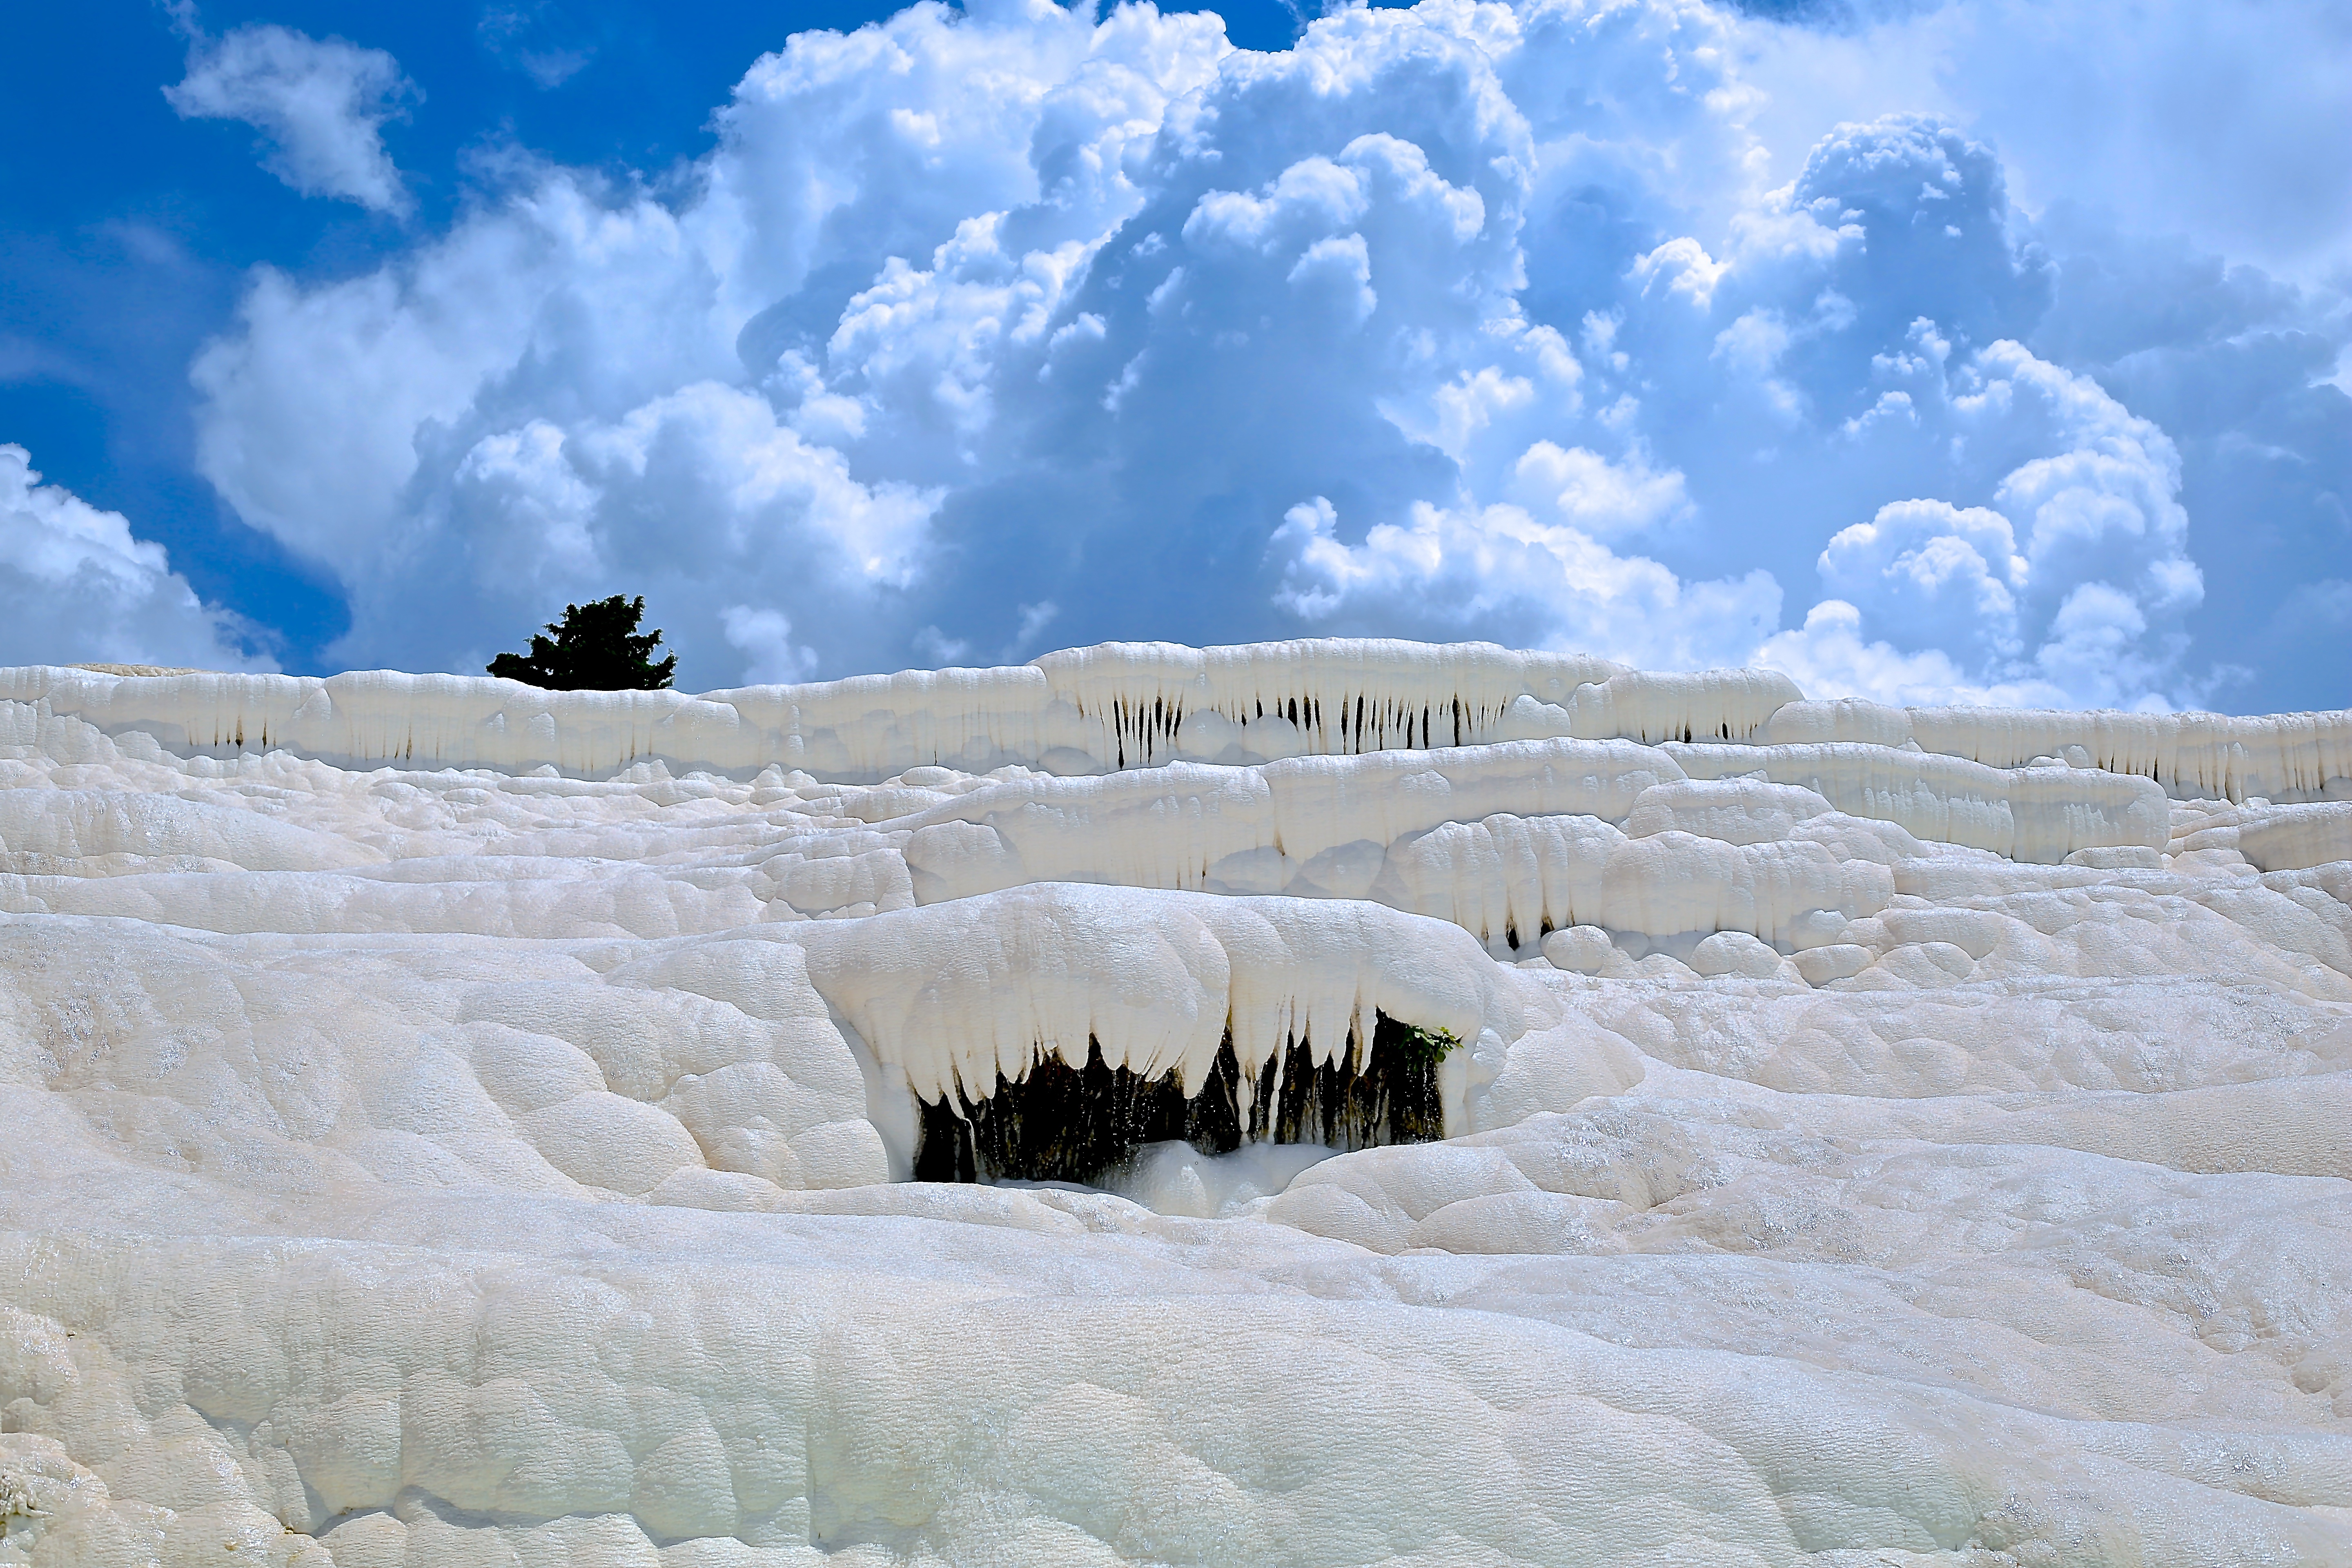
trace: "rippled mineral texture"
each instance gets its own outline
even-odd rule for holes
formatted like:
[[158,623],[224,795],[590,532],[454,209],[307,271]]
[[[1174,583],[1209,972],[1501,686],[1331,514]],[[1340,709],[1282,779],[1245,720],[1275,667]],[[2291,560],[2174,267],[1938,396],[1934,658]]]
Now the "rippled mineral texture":
[[1104,646],[1025,665],[716,693],[557,693],[456,677],[0,671],[0,1563],[750,1568],[754,1564],[2333,1563],[2352,1551],[2352,718],[1923,710],[1812,700],[1769,672],[1643,675],[1590,658],[1396,643],[1312,642],[1218,649]]

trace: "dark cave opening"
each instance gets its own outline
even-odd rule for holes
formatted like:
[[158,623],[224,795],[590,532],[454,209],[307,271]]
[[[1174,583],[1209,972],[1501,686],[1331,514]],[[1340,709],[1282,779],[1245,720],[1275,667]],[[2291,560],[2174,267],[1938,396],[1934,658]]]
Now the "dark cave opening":
[[1452,1035],[1412,1026],[1380,1014],[1369,1052],[1352,1032],[1339,1056],[1318,1067],[1305,1040],[1295,1037],[1252,1079],[1242,1071],[1228,1032],[1206,1082],[1189,1099],[1172,1070],[1150,1080],[1124,1067],[1111,1068],[1092,1039],[1086,1067],[1074,1069],[1057,1057],[1043,1057],[1019,1082],[999,1076],[993,1092],[975,1101],[960,1089],[922,1104],[913,1176],[919,1181],[1027,1180],[1092,1184],[1129,1161],[1144,1144],[1181,1139],[1208,1154],[1230,1153],[1248,1141],[1317,1144],[1345,1150],[1443,1139],[1444,1115],[1438,1086],[1438,1064],[1458,1043]]

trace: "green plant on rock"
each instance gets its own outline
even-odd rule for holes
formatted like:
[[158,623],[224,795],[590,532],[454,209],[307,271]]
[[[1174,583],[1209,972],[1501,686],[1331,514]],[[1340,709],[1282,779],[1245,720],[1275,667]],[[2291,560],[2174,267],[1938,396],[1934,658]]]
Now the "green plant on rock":
[[1410,1060],[1436,1065],[1462,1045],[1461,1037],[1450,1030],[1403,1024],[1401,1034],[1391,1037],[1391,1044]]

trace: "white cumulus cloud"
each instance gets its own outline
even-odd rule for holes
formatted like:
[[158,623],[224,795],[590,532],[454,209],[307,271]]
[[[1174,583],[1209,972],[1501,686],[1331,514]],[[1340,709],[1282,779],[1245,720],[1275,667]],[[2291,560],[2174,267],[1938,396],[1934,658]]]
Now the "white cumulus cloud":
[[[2066,372],[2004,340],[1945,375],[1912,382],[1922,395],[1903,405],[1906,421],[1925,418],[1980,465],[2030,453],[1989,487],[1988,505],[1960,506],[1930,498],[1895,502],[1832,536],[1818,561],[1821,578],[1840,606],[1818,632],[1843,649],[1864,617],[1888,647],[1871,665],[1899,684],[1928,680],[1905,656],[1934,652],[1948,686],[2066,705],[2168,706],[2184,688],[2182,618],[2203,598],[2202,573],[2186,552],[2188,517],[2179,500],[2179,458],[2160,430],[2132,415],[2088,378]],[[1797,674],[1810,668],[1825,695],[1881,695],[1882,684],[1848,687],[1829,671],[1857,656],[1805,653],[1815,629],[1776,637],[1767,658]]]
[[751,67],[717,118],[717,147],[663,192],[520,159],[455,222],[362,276],[320,282],[258,273],[233,328],[198,359],[200,462],[239,515],[337,576],[352,609],[340,659],[467,668],[579,596],[645,592],[692,686],[846,672],[1121,637],[1218,641],[1325,631],[1493,638],[1676,666],[1769,658],[1824,689],[2131,705],[2194,701],[2217,676],[2192,641],[2206,592],[2182,446],[2125,390],[2146,342],[2243,343],[2278,321],[2303,334],[2263,363],[2278,386],[2308,387],[2345,321],[2251,282],[2203,316],[2137,304],[2011,206],[2003,159],[1948,117],[1908,114],[1819,126],[1805,147],[1773,146],[1771,27],[1688,0],[1548,0],[1334,11],[1280,53],[1232,51],[1213,16],[978,0],[959,10],[922,4],[852,34],[801,33]]
[[264,164],[298,193],[350,200],[373,210],[397,214],[410,207],[409,194],[381,138],[383,124],[403,113],[404,100],[420,95],[390,54],[333,38],[320,40],[277,25],[250,25],[213,39],[199,36],[191,42],[184,79],[163,90],[180,116],[239,121],[258,129],[268,146]]
[[2352,161],[2345,160],[2345,60],[2352,56],[2352,13],[2336,0],[2244,0],[2233,5],[2150,5],[2128,0],[1852,0],[1846,27],[1755,25],[1743,30],[1744,76],[1762,90],[1759,119],[1774,151],[1791,160],[1832,123],[1908,110],[1933,113],[2001,148],[2024,195],[2037,205],[2059,199],[2087,201],[2152,234],[2189,233],[2210,248],[2293,274],[2318,275],[2352,258]]
[[204,605],[184,578],[171,570],[163,546],[133,538],[122,515],[92,507],[59,486],[41,484],[25,447],[0,443],[0,664],[124,663],[222,669],[271,667],[239,651],[232,618]]
[[1420,503],[1403,524],[1376,523],[1355,546],[1338,537],[1338,514],[1321,497],[1291,510],[1268,547],[1284,570],[1275,601],[1318,631],[1400,635],[1445,641],[1475,637],[1570,651],[1601,648],[1648,668],[1685,668],[1741,663],[1776,625],[1781,609],[1781,590],[1760,571],[1737,579],[1686,582],[1651,558],[1621,556],[1574,527],[1539,523],[1520,508],[1501,504],[1466,512]]

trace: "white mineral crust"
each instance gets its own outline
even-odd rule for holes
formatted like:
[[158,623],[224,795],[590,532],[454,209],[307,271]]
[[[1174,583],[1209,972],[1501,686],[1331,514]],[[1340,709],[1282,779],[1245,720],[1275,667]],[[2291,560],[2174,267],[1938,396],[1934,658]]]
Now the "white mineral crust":
[[[1377,641],[1205,649],[1117,644],[1024,665],[714,693],[549,693],[487,679],[0,673],[0,1563],[737,1568],[772,1564],[2352,1564],[2352,717],[2023,713],[1812,701],[1769,672],[1644,675],[1590,658]],[[1446,1141],[1339,1153],[1255,1137],[1229,1156],[1156,1144],[1094,1189],[909,1182],[922,1100],[982,1101],[1049,1056],[1202,1083],[1228,1038],[1244,1073],[1337,1057],[1381,1015],[1463,1041],[1439,1069]]]

